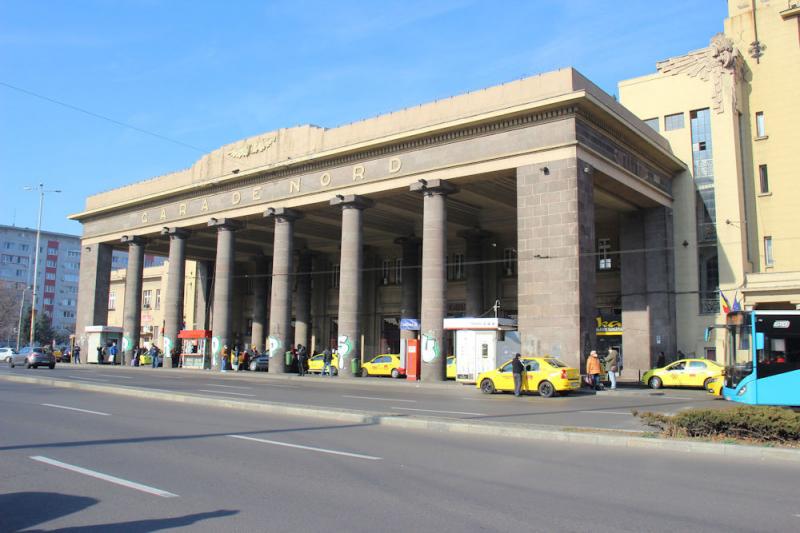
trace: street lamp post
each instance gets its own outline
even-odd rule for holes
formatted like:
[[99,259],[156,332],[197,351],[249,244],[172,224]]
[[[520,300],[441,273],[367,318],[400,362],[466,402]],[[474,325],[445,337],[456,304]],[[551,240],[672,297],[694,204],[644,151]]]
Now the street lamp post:
[[19,352],[20,346],[21,331],[22,323],[23,313],[25,298],[25,294],[28,289],[27,284],[23,289],[22,296],[20,304],[19,319],[18,323],[17,334],[16,351]]
[[40,247],[41,221],[42,223],[44,196],[47,192],[61,193],[61,190],[45,190],[44,185],[40,183],[37,187],[25,187],[25,190],[38,190],[40,195],[35,249],[34,270],[32,288],[31,320],[30,327],[29,346],[33,348],[35,331],[36,303],[38,280],[38,267]]

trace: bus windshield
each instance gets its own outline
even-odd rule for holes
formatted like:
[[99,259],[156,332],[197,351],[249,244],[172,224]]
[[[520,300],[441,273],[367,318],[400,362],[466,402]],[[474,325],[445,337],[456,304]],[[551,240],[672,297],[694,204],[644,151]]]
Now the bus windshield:
[[741,380],[750,375],[753,371],[753,360],[752,337],[749,320],[730,320],[727,329],[726,378],[726,387],[735,388]]

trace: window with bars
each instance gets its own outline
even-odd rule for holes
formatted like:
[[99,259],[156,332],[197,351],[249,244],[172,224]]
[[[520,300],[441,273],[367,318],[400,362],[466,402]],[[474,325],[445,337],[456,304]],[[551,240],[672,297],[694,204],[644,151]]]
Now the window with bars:
[[613,270],[613,265],[612,259],[609,255],[611,248],[611,240],[608,238],[598,239],[598,270],[604,271]]
[[512,277],[516,275],[517,271],[517,251],[512,248],[505,248],[503,254],[503,275],[507,277]]
[[143,308],[147,309],[151,308],[152,302],[152,290],[147,289],[149,290],[144,290],[142,294],[142,306]]

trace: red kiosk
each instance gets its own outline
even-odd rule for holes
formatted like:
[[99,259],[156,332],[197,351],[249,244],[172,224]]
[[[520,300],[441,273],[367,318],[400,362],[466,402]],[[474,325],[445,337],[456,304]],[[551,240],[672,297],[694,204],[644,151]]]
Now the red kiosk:
[[181,330],[177,336],[181,341],[180,366],[184,368],[189,368],[206,369],[210,368],[210,348],[212,332],[208,330]]

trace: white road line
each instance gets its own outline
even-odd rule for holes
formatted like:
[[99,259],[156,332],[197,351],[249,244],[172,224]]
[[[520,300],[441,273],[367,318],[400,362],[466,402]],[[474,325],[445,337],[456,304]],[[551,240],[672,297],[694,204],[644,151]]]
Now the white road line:
[[354,453],[307,446],[294,444],[251,437],[231,434],[226,436],[233,438],[280,446],[319,452],[324,453],[375,461],[383,459],[379,457]]
[[608,414],[621,415],[632,416],[631,412],[608,411],[601,411],[599,410],[595,411],[591,411],[588,410],[584,411],[577,411],[581,413],[600,414]]
[[414,411],[427,412],[449,414],[460,414],[465,415],[484,416],[488,416],[483,413],[465,412],[457,411],[437,410],[421,409],[398,407],[391,407],[391,409],[398,410]]
[[84,380],[95,381],[104,382],[108,382],[108,380],[80,376],[68,375],[66,377],[75,379]]
[[254,397],[257,395],[253,394],[248,394],[232,392],[215,390],[198,389],[197,391],[200,392],[206,392],[225,395],[229,395],[249,397]]
[[95,375],[103,377],[111,378],[126,379],[135,379],[134,377],[117,375],[116,375],[96,374]]
[[417,400],[399,399],[392,398],[370,397],[364,396],[346,395],[342,395],[342,397],[347,398],[361,399],[374,400],[388,401],[403,402],[416,403]]
[[39,405],[50,407],[69,410],[81,412],[98,415],[105,416],[112,416],[108,413],[95,411],[59,405],[47,403],[43,403]]
[[166,498],[179,497],[178,495],[152,487],[127,480],[99,472],[72,465],[42,456],[30,456],[30,459],[92,477],[154,495]]
[[252,387],[242,386],[222,385],[212,384],[208,384],[205,386],[219,387],[224,388],[245,389],[249,390]]
[[661,396],[661,398],[668,399],[687,400],[696,400],[700,398],[697,398],[685,397],[665,396]]

